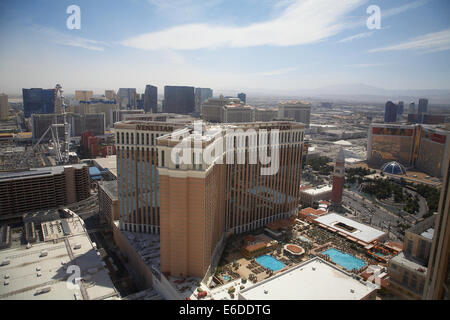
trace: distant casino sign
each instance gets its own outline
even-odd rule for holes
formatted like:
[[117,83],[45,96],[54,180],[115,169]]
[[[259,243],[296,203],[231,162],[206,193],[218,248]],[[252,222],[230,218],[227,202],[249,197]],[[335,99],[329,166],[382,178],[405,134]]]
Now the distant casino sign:
[[413,129],[395,128],[378,127],[374,127],[373,130],[373,134],[376,135],[383,135],[402,136],[413,136]]
[[140,124],[136,125],[136,130],[143,131],[165,131],[169,132],[173,131],[173,127],[159,126],[149,125]]
[[424,138],[432,141],[437,143],[444,144],[446,143],[446,136],[444,135],[428,132],[424,132]]

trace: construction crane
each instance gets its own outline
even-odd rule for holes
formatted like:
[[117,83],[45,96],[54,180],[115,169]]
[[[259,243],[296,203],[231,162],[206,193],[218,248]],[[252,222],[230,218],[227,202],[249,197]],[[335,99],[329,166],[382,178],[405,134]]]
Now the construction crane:
[[[66,105],[62,87],[59,83],[55,86],[56,94],[56,99],[55,103],[60,109],[63,116],[63,123],[59,124],[57,122],[57,116],[55,116],[55,123],[50,125],[34,145],[31,150],[27,153],[21,162],[20,165],[26,164],[29,158],[34,152],[37,147],[48,133],[51,132],[52,138],[55,144],[56,158],[58,164],[64,164],[68,163],[69,159],[70,141],[70,124],[67,123]],[[64,141],[60,143],[58,128],[62,127],[64,128]]]

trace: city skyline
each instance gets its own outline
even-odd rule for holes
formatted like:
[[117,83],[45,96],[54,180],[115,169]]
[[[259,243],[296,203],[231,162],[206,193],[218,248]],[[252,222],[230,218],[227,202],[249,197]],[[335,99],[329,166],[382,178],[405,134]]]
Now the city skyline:
[[[49,1],[36,2],[26,1],[18,3],[6,1],[1,4],[1,40],[7,44],[0,53],[4,74],[0,86],[5,93],[19,94],[22,87],[53,87],[56,78],[70,92],[80,87],[92,89],[97,92],[107,88],[135,87],[141,92],[148,82],[161,88],[165,85],[185,85],[225,90],[281,92],[311,90],[323,87],[360,83],[370,86],[398,89],[449,89],[450,71],[447,63],[450,47],[450,25],[447,19],[450,7],[447,2],[439,0],[397,1],[393,3],[385,1],[347,0],[337,4],[330,0],[310,1],[262,1],[255,7],[255,0],[233,2],[216,0],[207,2],[188,0],[164,1],[137,0],[121,2],[106,2],[102,5],[81,1],[76,2],[81,11],[81,29],[69,30],[66,26],[68,2]],[[381,29],[368,29],[366,22],[370,15],[366,9],[371,5],[378,5],[381,11]],[[410,21],[427,21],[427,25]]]

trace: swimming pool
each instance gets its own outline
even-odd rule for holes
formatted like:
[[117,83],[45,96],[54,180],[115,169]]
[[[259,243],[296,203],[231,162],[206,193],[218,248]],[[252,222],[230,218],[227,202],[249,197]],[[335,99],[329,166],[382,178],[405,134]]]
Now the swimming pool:
[[223,279],[227,281],[230,281],[230,277],[227,275],[222,275]]
[[277,271],[284,268],[285,266],[285,264],[284,264],[275,258],[271,256],[267,255],[263,255],[263,256],[258,257],[255,259],[257,263],[264,267],[273,271]]
[[329,256],[332,261],[348,270],[359,269],[365,266],[366,264],[364,261],[349,254],[344,253],[336,249],[332,248],[321,253],[328,256]]

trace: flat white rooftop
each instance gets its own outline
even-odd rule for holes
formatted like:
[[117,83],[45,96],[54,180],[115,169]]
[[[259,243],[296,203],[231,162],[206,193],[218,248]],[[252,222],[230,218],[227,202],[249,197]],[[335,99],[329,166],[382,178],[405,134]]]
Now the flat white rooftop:
[[421,232],[421,236],[422,236],[428,239],[432,240],[434,235],[434,228],[430,228],[428,229],[422,233]]
[[314,188],[312,188],[301,190],[302,193],[305,193],[313,196],[329,192],[333,191],[332,190],[332,186],[330,185],[324,185],[326,186],[321,186]]
[[113,156],[108,156],[104,158],[98,158],[92,160],[102,169],[108,169],[116,178],[117,176],[117,168],[116,155],[111,155]]
[[[79,299],[100,300],[119,296],[111,280],[109,273],[89,237],[85,228],[83,220],[76,215],[72,218],[60,220],[66,220],[70,229],[70,235],[66,236],[55,241],[51,241],[35,243],[28,249],[24,246],[0,251],[0,263],[9,259],[9,264],[0,266],[0,300],[29,300],[33,299],[54,300],[72,300]],[[72,265],[79,266],[82,285],[78,288],[68,288],[67,279],[75,273],[68,271],[68,267]],[[36,294],[38,290],[48,286],[52,287],[48,293]]]
[[[366,243],[370,243],[375,240],[381,237],[386,235],[386,233],[377,229],[350,219],[338,214],[334,213],[329,213],[331,214],[324,215],[314,220],[317,222],[327,226],[333,228],[354,238],[362,241]],[[346,229],[342,226],[336,224],[340,223],[355,229],[351,231]]]
[[239,293],[239,299],[248,300],[360,300],[365,298],[371,294],[376,290],[376,286],[361,280],[361,281],[354,278],[349,274],[337,268],[331,264],[317,257],[316,257],[297,266],[254,285],[247,289],[245,289]]

